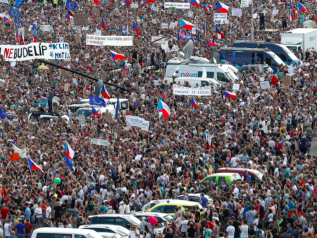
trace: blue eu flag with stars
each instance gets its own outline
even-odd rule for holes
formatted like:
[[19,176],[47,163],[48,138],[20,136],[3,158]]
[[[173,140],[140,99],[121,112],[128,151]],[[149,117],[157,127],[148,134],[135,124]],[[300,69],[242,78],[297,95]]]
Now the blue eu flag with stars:
[[13,119],[10,117],[9,116],[1,107],[0,109],[0,118],[4,119],[7,118],[11,120]]
[[90,95],[89,94],[90,105],[94,105],[106,107],[106,102],[101,98],[96,96]]

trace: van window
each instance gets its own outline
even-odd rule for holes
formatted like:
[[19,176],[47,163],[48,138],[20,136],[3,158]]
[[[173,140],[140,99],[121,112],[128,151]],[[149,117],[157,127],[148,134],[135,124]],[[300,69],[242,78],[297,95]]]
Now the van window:
[[269,65],[272,66],[272,60],[269,58],[265,58],[265,62]]
[[225,183],[225,177],[219,177],[218,179],[218,183],[216,184],[221,185],[223,180]]
[[198,77],[202,77],[203,73],[202,71],[198,71]]
[[152,210],[151,212],[156,212],[163,213],[164,211],[164,206],[159,206],[153,209]]
[[209,82],[205,81],[201,81],[201,87],[208,86],[209,86]]
[[92,220],[92,224],[115,224],[114,220],[115,222],[114,218],[108,217],[99,217],[101,218],[96,218],[95,222],[93,217]]
[[165,213],[175,213],[174,209],[178,206],[174,205],[168,205],[166,206],[165,207]]
[[82,235],[75,235],[75,238],[86,238],[86,236]]
[[39,238],[52,238],[52,234],[42,233],[37,233],[36,237]]
[[225,76],[223,73],[217,73],[217,79],[218,81],[227,82],[229,81]]
[[72,234],[53,234],[53,238],[72,238]]
[[212,177],[210,177],[204,181],[206,181],[209,182],[210,180],[215,183],[216,179],[216,176]]
[[207,78],[214,78],[214,72],[207,72]]
[[131,224],[127,221],[121,218],[116,218],[116,225],[121,225],[119,226],[127,227],[127,225]]
[[122,102],[121,105],[121,109],[124,110],[129,110],[129,107],[128,102]]

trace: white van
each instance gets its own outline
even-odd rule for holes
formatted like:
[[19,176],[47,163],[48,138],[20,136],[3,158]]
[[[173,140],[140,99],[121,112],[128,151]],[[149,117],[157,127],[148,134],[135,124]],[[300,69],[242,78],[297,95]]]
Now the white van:
[[102,236],[95,231],[94,230],[84,229],[64,228],[60,228],[46,227],[44,228],[39,228],[33,231],[31,238],[103,238]]
[[[100,116],[102,116],[102,114],[107,112],[111,113],[113,119],[115,116],[115,111],[116,111],[114,106],[112,105],[106,105],[106,107],[104,107],[94,106],[95,110],[96,109]],[[77,116],[81,114],[84,114],[86,118],[92,115],[92,106],[90,105],[86,107],[82,107],[80,108],[76,111]]]
[[[203,78],[185,77],[178,77],[174,79],[174,80],[177,85],[184,86],[186,81],[187,82],[188,82],[190,86],[194,88],[199,87],[210,86],[217,89],[218,85],[221,85],[217,80],[209,78]],[[171,78],[165,78],[163,83],[167,82],[168,84],[173,83],[173,79]]]
[[[129,112],[129,103],[128,99],[119,99],[120,107],[120,111],[124,112],[125,114],[128,110]],[[116,108],[117,103],[117,99],[115,98],[113,98],[109,99],[109,100],[102,97],[100,98],[102,98],[106,101],[106,105],[112,105]],[[89,99],[82,99],[80,102],[81,103],[90,105],[89,104]]]
[[213,79],[217,80],[220,84],[227,84],[231,82],[235,82],[238,78],[238,77],[229,65],[223,64],[214,64],[206,63],[208,64],[197,63],[199,64],[191,63],[184,63],[184,61],[180,64],[168,64],[166,69],[166,73],[164,79],[165,80],[173,77],[173,75],[177,77],[183,77],[204,78]]

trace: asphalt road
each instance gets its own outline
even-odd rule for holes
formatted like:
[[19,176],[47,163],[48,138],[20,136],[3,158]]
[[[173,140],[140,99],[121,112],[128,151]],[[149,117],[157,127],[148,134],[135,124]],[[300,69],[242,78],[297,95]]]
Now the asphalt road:
[[313,139],[312,142],[310,152],[309,154],[313,156],[317,156],[317,138]]

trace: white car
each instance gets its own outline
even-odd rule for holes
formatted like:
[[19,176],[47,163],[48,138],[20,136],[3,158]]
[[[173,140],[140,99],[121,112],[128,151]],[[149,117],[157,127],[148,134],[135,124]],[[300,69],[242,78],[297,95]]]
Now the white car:
[[[188,200],[191,201],[200,203],[200,198],[201,200],[200,193],[189,193],[188,196]],[[209,201],[207,202],[212,204],[213,203],[213,199],[209,196],[208,195],[204,195],[204,198],[205,196],[208,200]],[[183,200],[184,200],[184,195],[180,195],[179,194],[178,199]]]
[[123,237],[118,234],[103,232],[101,232],[97,234],[101,235],[103,238],[121,238]]
[[128,237],[129,235],[129,231],[127,228],[117,225],[109,225],[95,224],[91,224],[89,225],[83,225],[79,226],[79,229],[86,229],[93,230],[99,233],[105,233],[114,235],[117,234],[121,236],[119,237]]
[[146,218],[145,221],[148,222],[148,218],[149,216],[153,216],[159,221],[157,222],[161,223],[163,227],[164,225],[165,220],[169,226],[172,224],[173,220],[172,216],[166,213],[162,213],[146,212],[139,212],[132,215],[142,221],[143,216],[144,217]]

